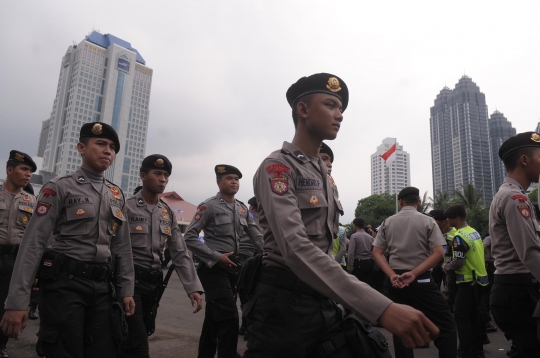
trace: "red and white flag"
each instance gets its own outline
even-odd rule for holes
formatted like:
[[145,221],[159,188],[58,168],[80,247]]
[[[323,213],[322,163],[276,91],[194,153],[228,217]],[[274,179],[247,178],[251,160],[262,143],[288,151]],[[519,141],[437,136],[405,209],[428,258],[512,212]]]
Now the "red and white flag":
[[395,142],[386,152],[381,155],[381,158],[385,161],[386,165],[386,166],[390,166],[392,162],[396,159],[396,148],[397,142]]

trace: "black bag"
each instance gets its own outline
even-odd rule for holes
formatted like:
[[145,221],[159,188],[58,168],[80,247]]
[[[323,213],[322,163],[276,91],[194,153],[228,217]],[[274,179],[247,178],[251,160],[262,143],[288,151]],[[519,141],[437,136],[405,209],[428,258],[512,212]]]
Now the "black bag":
[[262,266],[262,254],[258,254],[253,257],[248,259],[242,267],[240,273],[238,277],[237,286],[237,292],[242,295],[249,299],[254,293],[255,288],[257,284]]

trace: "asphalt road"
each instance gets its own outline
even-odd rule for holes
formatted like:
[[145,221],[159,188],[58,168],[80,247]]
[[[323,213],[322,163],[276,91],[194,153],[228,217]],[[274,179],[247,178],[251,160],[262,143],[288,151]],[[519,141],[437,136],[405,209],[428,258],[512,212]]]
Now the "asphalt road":
[[[150,352],[152,357],[159,358],[196,358],[199,337],[204,317],[204,309],[193,315],[190,302],[177,276],[172,275],[169,286],[164,294],[158,314],[155,334],[150,337]],[[38,357],[35,353],[35,344],[39,321],[30,321],[21,338],[17,341],[11,340],[8,344],[8,352],[12,358],[23,358]],[[492,343],[484,346],[486,358],[499,358],[506,357],[505,352],[510,346],[499,330],[498,332],[489,334]],[[438,356],[438,351],[431,342],[431,347],[427,349],[415,349],[415,358],[432,358]],[[385,330],[381,329],[388,340],[392,356],[393,352],[392,336]],[[239,337],[238,351],[242,353],[246,350],[245,342]]]

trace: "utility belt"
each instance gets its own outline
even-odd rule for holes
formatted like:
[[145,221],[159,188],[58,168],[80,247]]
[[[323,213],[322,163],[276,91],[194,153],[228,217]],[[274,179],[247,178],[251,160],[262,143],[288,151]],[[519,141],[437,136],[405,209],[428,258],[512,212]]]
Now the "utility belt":
[[162,270],[153,270],[147,269],[137,265],[134,265],[135,276],[135,280],[145,281],[151,283],[157,283],[163,280],[163,275]]
[[363,266],[361,265],[364,265],[369,262],[371,264],[373,264],[373,259],[362,259],[364,260],[358,259],[354,259],[353,266],[355,268],[359,268]]
[[58,274],[61,270],[67,272],[69,275],[83,277],[95,281],[108,281],[111,275],[111,269],[109,266],[102,264],[88,263],[82,262],[55,251],[53,250],[46,250],[43,255],[41,261],[38,274],[40,279],[48,281],[54,281],[58,278]]
[[5,255],[15,255],[18,253],[20,245],[16,244],[18,245],[0,245],[0,254]]
[[308,295],[318,299],[324,299],[327,298],[315,290],[302,281],[292,272],[288,270],[274,267],[262,266],[259,281],[276,287],[295,292],[295,293]]
[[535,286],[539,285],[537,280],[531,273],[524,274],[494,274],[494,283],[512,285],[518,285]]

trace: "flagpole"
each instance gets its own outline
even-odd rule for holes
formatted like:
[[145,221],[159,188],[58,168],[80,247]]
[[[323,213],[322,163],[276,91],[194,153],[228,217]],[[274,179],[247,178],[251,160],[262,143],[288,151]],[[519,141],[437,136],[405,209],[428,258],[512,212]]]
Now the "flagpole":
[[[397,195],[398,197],[397,188],[397,173],[396,175],[395,182],[394,182],[396,186],[395,189],[395,197],[396,211],[396,215],[399,211],[398,210],[398,202]],[[397,152],[397,138],[393,138],[395,139],[396,151]],[[397,158],[397,153],[396,155]]]

